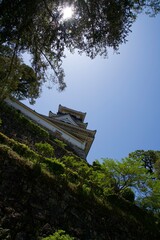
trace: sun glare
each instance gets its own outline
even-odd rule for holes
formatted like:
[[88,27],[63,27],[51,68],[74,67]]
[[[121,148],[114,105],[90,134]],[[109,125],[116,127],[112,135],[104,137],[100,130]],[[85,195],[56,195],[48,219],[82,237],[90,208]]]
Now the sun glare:
[[63,17],[62,15],[63,20],[67,20],[71,18],[73,14],[73,7],[65,7],[62,11]]

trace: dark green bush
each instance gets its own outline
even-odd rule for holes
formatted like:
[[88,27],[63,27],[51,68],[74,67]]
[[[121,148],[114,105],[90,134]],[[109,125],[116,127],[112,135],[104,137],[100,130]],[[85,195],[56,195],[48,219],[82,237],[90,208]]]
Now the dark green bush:
[[39,159],[39,158],[38,154],[37,154],[26,145],[21,143],[19,143],[19,142],[9,138],[2,133],[0,133],[0,143],[2,143],[7,145],[14,151],[21,156],[30,160],[38,161]]
[[4,158],[8,159],[12,158],[10,159],[15,159],[19,160],[20,159],[19,155],[15,152],[8,146],[1,144],[0,145],[0,155],[2,159]]
[[65,168],[64,164],[60,162],[56,159],[54,158],[55,159],[47,158],[43,158],[40,160],[42,161],[40,162],[45,164],[48,171],[54,174],[63,174],[65,172]]
[[41,167],[40,163],[38,163],[36,162],[33,166],[33,173],[34,177],[38,177],[41,173]]
[[127,200],[131,202],[134,202],[135,198],[135,194],[134,193],[130,188],[127,188],[123,190],[121,194],[122,197]]
[[51,158],[54,157],[54,149],[50,144],[45,142],[46,143],[38,142],[40,143],[35,143],[36,151],[37,149],[38,153],[45,157]]
[[80,179],[80,177],[77,172],[70,170],[72,169],[66,168],[66,176],[68,181],[71,182],[75,184],[79,183]]

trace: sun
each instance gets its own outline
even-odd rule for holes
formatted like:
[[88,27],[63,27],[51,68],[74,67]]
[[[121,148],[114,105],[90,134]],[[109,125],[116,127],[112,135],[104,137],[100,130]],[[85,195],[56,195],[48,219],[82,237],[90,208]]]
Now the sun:
[[62,9],[62,13],[63,17],[62,15],[63,20],[67,20],[71,18],[73,15],[73,7],[69,6],[71,7],[68,6],[66,7],[64,7],[63,11]]

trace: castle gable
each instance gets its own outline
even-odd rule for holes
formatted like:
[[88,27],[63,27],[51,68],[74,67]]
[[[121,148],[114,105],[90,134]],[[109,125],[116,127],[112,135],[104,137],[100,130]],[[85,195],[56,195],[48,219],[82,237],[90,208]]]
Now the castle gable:
[[59,116],[54,119],[56,119],[63,122],[77,126],[78,126],[76,123],[69,114],[67,114],[65,115]]

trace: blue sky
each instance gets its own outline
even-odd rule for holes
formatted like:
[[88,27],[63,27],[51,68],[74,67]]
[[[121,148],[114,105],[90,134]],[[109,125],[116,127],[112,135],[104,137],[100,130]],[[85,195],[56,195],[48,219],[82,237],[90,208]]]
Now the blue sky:
[[149,150],[160,150],[160,57],[160,14],[155,18],[151,18],[141,15],[134,24],[132,28],[132,32],[128,37],[128,42],[120,46],[119,50],[120,54],[115,54],[110,48],[107,60],[101,57],[92,60],[84,55],[72,54],[67,53],[67,57],[64,61],[63,65],[66,75],[65,80],[67,84],[67,88],[64,92],[60,93],[56,90],[56,84],[51,91],[47,88],[47,84],[43,88],[41,96],[36,102],[35,106],[30,106],[27,101],[23,102],[33,109],[40,113],[48,115],[49,109],[53,112],[57,112],[59,104],[87,113],[85,121],[88,122],[88,129],[97,130],[95,139],[87,158],[88,162],[91,163],[96,159],[107,158],[111,158],[119,160],[127,156],[129,153],[138,149]]

